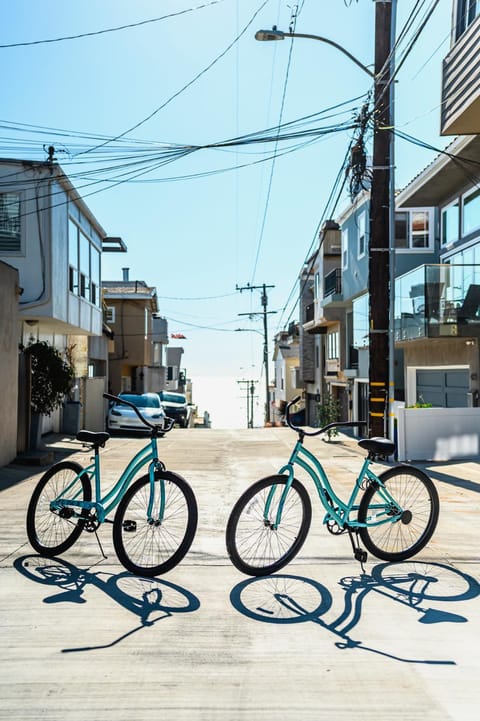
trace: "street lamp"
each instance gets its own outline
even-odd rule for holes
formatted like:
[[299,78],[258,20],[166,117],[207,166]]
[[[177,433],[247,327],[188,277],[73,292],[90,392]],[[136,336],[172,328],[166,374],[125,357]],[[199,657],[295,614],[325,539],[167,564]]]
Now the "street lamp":
[[369,283],[369,432],[370,436],[384,436],[386,432],[386,420],[389,413],[389,402],[393,400],[393,362],[394,346],[392,317],[393,313],[391,298],[394,280],[394,258],[393,232],[394,222],[393,153],[393,136],[390,131],[393,126],[393,85],[390,80],[393,63],[393,43],[396,0],[389,2],[377,2],[375,12],[375,68],[373,72],[338,43],[318,35],[279,31],[276,26],[269,30],[258,30],[254,37],[260,41],[282,40],[287,37],[313,39],[333,46],[345,55],[374,80],[374,94],[375,104],[372,176],[370,198]]
[[364,71],[373,78],[375,77],[374,73],[344,48],[340,45],[332,40],[318,35],[289,32],[285,32],[278,30],[276,26],[273,26],[272,30],[260,30],[256,32],[255,39],[259,41],[271,41],[282,40],[286,37],[294,37],[312,39],[320,41],[330,45],[334,47],[344,54]]

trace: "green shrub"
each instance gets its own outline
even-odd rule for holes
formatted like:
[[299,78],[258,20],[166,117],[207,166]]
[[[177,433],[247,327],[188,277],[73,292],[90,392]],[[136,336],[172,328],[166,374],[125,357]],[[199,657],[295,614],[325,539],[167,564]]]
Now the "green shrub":
[[33,413],[51,415],[52,411],[59,407],[73,386],[75,376],[75,372],[72,364],[64,360],[58,350],[46,341],[38,341],[27,346],[26,351],[31,357],[31,408]]

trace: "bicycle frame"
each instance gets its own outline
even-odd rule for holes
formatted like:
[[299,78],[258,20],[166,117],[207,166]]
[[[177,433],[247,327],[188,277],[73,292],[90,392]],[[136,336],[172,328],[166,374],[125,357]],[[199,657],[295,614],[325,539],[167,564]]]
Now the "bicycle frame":
[[[80,472],[65,490],[67,492],[71,489],[83,474],[91,474],[95,479],[95,501],[81,501],[70,498],[64,498],[60,497],[51,502],[51,510],[59,510],[67,506],[90,510],[94,509],[96,513],[96,520],[100,523],[104,523],[108,515],[118,504],[138,471],[148,463],[150,483],[150,495],[147,513],[149,518],[153,518],[154,491],[155,471],[166,469],[158,457],[157,439],[152,437],[148,445],[141,449],[132,459],[126,467],[113,487],[105,496],[101,498],[101,486],[100,455],[96,452],[92,463]],[[165,497],[164,483],[160,483],[160,501],[158,513],[158,520],[163,520]],[[79,489],[77,496],[81,494]]]
[[[379,526],[388,523],[399,521],[403,511],[384,485],[381,480],[369,467],[371,462],[369,458],[365,459],[362,466],[347,504],[341,500],[332,488],[327,475],[319,460],[307,449],[303,445],[301,440],[297,440],[289,460],[279,471],[279,475],[288,475],[288,479],[281,496],[277,510],[274,528],[280,525],[284,504],[294,479],[294,464],[304,469],[314,482],[320,500],[326,511],[323,521],[323,525],[332,520],[342,528],[346,526],[354,528]],[[359,492],[363,490],[365,481],[369,483],[375,483],[379,494],[385,502],[398,510],[395,514],[386,513],[384,504],[377,504],[378,512],[369,522],[361,522],[356,518],[349,518],[353,512],[358,512],[359,506],[356,501]],[[268,523],[269,510],[277,487],[273,486],[268,495],[264,512],[264,519]]]

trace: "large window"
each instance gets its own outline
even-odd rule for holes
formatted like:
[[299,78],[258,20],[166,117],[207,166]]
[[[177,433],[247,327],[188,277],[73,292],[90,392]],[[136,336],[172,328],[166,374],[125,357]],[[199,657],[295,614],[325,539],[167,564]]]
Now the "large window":
[[480,189],[475,189],[474,191],[463,197],[463,236],[465,236],[480,228]]
[[355,348],[363,348],[369,346],[369,295],[367,293],[354,300],[352,304],[353,306],[353,344]]
[[20,194],[11,192],[0,193],[0,254],[18,253],[21,252],[21,226],[20,203]]
[[441,214],[441,242],[443,246],[448,245],[457,241],[459,237],[460,225],[459,227],[460,215],[459,202],[458,199],[448,206],[442,209]]
[[414,250],[424,250],[433,249],[434,242],[433,227],[433,209],[413,209],[406,211],[400,211],[395,213],[395,246],[397,249]]
[[81,297],[97,306],[100,304],[100,251],[93,239],[94,232],[90,238],[86,227],[81,227],[70,218],[68,226],[69,288],[70,292]]

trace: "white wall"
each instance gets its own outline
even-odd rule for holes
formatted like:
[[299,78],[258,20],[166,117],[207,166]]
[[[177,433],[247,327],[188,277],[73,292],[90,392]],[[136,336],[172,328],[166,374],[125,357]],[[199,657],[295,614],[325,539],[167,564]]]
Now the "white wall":
[[398,456],[399,461],[422,460],[445,461],[455,459],[470,458],[480,456],[480,408],[397,408],[397,434]]

